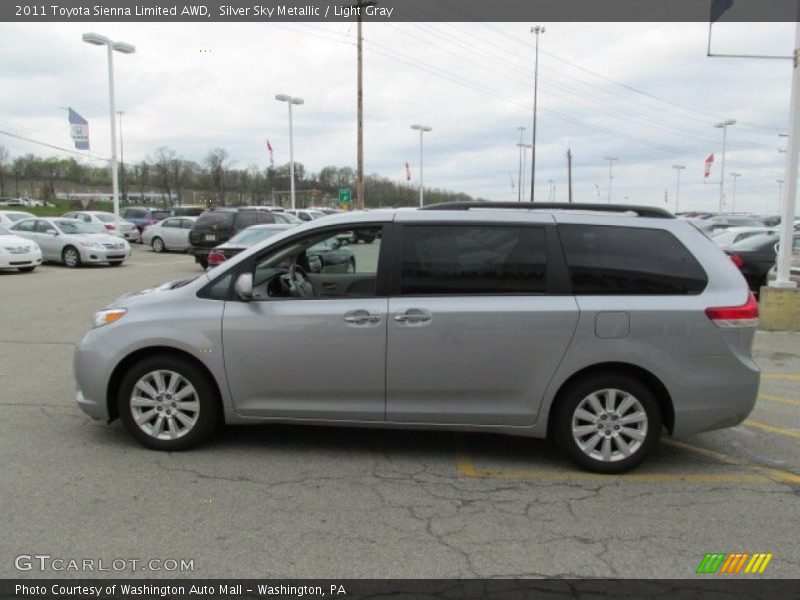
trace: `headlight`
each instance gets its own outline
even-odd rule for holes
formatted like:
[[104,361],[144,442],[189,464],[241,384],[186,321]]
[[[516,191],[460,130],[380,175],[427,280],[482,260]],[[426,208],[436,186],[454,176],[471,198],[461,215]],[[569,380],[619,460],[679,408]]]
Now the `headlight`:
[[97,312],[94,316],[94,328],[113,323],[123,317],[126,313],[127,309],[122,308],[118,309],[109,309]]

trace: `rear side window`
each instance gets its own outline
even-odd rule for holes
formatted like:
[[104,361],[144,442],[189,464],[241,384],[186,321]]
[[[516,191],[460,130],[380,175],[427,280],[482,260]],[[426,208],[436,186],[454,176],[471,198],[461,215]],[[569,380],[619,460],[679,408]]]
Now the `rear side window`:
[[569,269],[574,293],[586,295],[683,295],[700,293],[707,284],[706,274],[698,262],[679,240],[667,231],[656,229],[604,226],[560,225],[559,230]]
[[143,218],[147,212],[142,209],[126,209],[123,213],[123,218]]
[[401,278],[401,293],[405,295],[484,295],[544,293],[546,288],[546,241],[544,228],[538,227],[475,225],[464,226],[448,225],[408,225],[403,228]]
[[237,218],[237,230],[245,228],[255,224],[268,223],[274,223],[275,220],[271,212],[265,211],[246,211],[244,212],[239,212]]
[[202,228],[209,228],[216,226],[219,228],[230,228],[233,224],[235,214],[231,212],[224,212],[208,211],[199,217],[196,222],[196,226]]

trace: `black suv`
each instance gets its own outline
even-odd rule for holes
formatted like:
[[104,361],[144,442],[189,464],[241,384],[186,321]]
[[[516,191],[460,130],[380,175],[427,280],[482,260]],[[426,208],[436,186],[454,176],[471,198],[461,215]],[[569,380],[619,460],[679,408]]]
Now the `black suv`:
[[213,248],[225,242],[238,232],[252,225],[266,223],[295,224],[295,220],[282,211],[273,209],[253,208],[213,208],[202,213],[193,226],[189,236],[191,246],[189,252],[195,256],[195,261],[205,269],[208,265],[208,256]]

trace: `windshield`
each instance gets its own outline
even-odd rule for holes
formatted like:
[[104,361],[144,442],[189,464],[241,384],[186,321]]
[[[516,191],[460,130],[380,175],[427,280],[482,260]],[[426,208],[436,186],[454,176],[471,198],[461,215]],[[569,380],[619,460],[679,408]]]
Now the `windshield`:
[[292,214],[283,212],[277,212],[273,212],[276,223],[293,224],[299,224],[303,222],[301,219]]
[[219,227],[223,227],[227,228],[232,226],[234,218],[234,212],[226,212],[208,211],[199,217],[196,223],[196,227],[211,227],[215,225]]
[[235,235],[227,242],[229,245],[233,245],[249,247],[254,245],[261,241],[280,233],[287,228],[274,229],[272,228],[250,228],[242,231]]
[[97,234],[99,231],[96,225],[92,225],[81,221],[65,219],[52,220],[52,222],[63,234]]
[[6,212],[5,215],[10,221],[15,222],[19,221],[19,220],[32,217],[33,215],[26,213],[12,213]]
[[764,246],[769,246],[770,243],[776,243],[779,239],[778,235],[771,233],[766,233],[753,236],[739,241],[732,245],[729,249],[733,251],[743,251],[760,250]]

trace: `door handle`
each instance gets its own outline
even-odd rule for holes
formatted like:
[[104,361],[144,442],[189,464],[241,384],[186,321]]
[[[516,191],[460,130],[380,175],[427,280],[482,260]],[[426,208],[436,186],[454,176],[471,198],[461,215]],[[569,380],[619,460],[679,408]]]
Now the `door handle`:
[[410,309],[404,312],[394,315],[394,320],[403,323],[419,323],[431,321],[432,315],[429,311],[420,309]]
[[358,310],[345,313],[344,320],[348,323],[356,324],[375,323],[380,322],[381,318],[381,315],[372,314],[365,310]]

